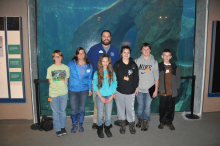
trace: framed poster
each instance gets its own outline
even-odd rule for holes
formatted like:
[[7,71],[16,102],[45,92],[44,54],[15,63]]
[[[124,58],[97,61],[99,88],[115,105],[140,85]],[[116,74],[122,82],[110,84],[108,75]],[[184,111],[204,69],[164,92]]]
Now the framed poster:
[[22,53],[23,48],[22,29],[22,21],[21,17],[0,17],[0,63],[0,69],[1,73],[0,80],[0,87],[1,91],[0,98],[0,103],[21,102],[25,102],[24,82],[23,55],[23,51]]

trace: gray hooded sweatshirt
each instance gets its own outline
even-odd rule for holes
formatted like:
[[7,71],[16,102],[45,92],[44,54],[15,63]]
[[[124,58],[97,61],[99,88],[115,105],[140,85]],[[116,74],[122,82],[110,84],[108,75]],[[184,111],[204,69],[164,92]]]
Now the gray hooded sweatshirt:
[[139,73],[139,83],[138,88],[137,88],[139,92],[145,93],[149,93],[148,89],[154,85],[155,83],[155,79],[159,79],[159,77],[158,62],[154,59],[153,55],[150,54],[149,58],[146,61],[142,54],[139,58],[138,57],[135,61],[138,67]]

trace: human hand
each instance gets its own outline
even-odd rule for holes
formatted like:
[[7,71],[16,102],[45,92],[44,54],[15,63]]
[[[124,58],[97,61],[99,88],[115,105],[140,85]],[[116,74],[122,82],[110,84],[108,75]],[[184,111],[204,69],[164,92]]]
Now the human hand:
[[100,99],[102,103],[106,103],[105,100],[105,98],[101,97]]
[[111,103],[113,98],[113,97],[114,96],[110,97],[106,103]]
[[154,98],[158,95],[158,91],[155,90],[152,96],[152,98]]
[[92,95],[92,91],[90,89],[89,91],[89,95],[87,96],[91,96]]
[[138,96],[138,90],[136,88],[135,93],[135,95]]
[[117,94],[114,94],[114,98],[116,101],[117,95]]

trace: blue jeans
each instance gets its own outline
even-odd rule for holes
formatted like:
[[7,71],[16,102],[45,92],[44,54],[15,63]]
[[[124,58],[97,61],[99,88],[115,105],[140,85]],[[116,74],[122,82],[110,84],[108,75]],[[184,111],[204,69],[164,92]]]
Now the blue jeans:
[[65,95],[54,97],[52,97],[52,102],[50,102],[50,105],[52,109],[53,120],[53,124],[56,132],[61,131],[61,128],[65,128],[66,116],[66,111],[65,111],[67,103],[68,95],[69,94],[65,94]]
[[151,98],[149,93],[146,93],[138,92],[138,98],[137,96],[138,106],[138,113],[137,117],[143,119],[150,121],[151,106],[152,98]]
[[[105,108],[105,126],[110,126],[111,122],[111,117],[112,109],[113,101],[110,103],[102,103],[99,97],[96,94],[96,98],[97,112],[97,125],[100,126],[103,124],[103,120],[104,106]],[[109,96],[102,96],[106,99],[108,99],[111,97]]]
[[86,112],[85,111],[85,105],[87,97],[89,93],[89,90],[82,91],[76,92],[70,91],[70,90],[68,91],[69,97],[71,110],[70,114],[73,115],[78,113],[78,111]]

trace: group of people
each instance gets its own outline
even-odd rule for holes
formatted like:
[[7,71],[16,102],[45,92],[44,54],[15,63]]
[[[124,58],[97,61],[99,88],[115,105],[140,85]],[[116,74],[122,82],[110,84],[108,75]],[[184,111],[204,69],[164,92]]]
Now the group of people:
[[68,134],[65,128],[66,116],[66,111],[67,100],[69,97],[71,110],[72,127],[71,132],[75,133],[78,128],[79,132],[84,132],[83,124],[85,112],[85,105],[87,97],[93,94],[94,106],[94,112],[92,129],[97,129],[98,138],[104,138],[104,131],[107,137],[113,137],[110,128],[112,127],[111,120],[112,106],[114,97],[117,108],[117,114],[119,121],[120,129],[120,133],[125,134],[127,121],[129,126],[129,130],[132,135],[136,133],[135,124],[135,109],[134,111],[135,95],[136,95],[138,103],[138,121],[136,127],[144,131],[148,130],[151,110],[151,102],[158,94],[158,88],[160,93],[159,118],[160,123],[158,128],[162,130],[165,125],[168,125],[170,130],[175,130],[173,124],[175,105],[175,98],[177,95],[177,91],[180,85],[180,73],[178,68],[175,64],[170,63],[171,55],[171,51],[168,49],[163,50],[161,57],[163,58],[163,62],[158,63],[150,53],[151,51],[151,47],[149,43],[143,43],[141,47],[142,55],[134,61],[130,56],[131,52],[131,47],[124,45],[122,46],[120,52],[116,47],[111,44],[111,32],[105,29],[101,34],[101,43],[95,45],[86,53],[84,48],[80,47],[77,49],[73,58],[67,65],[62,64],[63,55],[61,51],[55,50],[52,55],[54,62],[47,70],[47,78],[49,82],[49,99],[53,115],[53,124],[58,137]]

